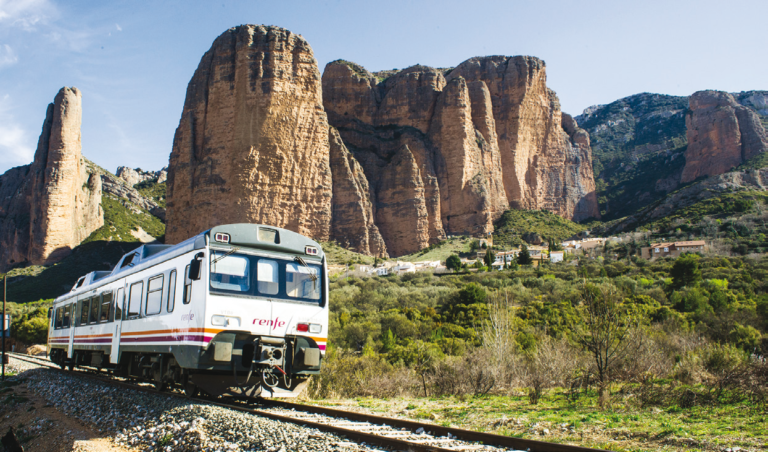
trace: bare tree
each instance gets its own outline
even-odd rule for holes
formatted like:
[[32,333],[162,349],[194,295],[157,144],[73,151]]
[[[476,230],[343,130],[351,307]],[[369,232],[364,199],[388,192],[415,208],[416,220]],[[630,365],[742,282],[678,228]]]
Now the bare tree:
[[481,329],[481,335],[483,342],[483,347],[486,351],[489,358],[489,367],[493,369],[496,382],[506,384],[509,380],[508,370],[516,350],[516,345],[514,339],[514,315],[512,311],[512,304],[507,289],[503,293],[499,292],[492,293],[488,298],[489,318]]
[[624,304],[620,291],[613,285],[598,285],[585,283],[582,289],[581,298],[583,305],[580,310],[581,324],[576,327],[578,341],[590,354],[594,360],[600,389],[600,405],[603,406],[609,402],[609,387],[615,365],[623,360],[633,350],[634,344],[629,340],[631,333],[638,325],[638,318],[630,307]]

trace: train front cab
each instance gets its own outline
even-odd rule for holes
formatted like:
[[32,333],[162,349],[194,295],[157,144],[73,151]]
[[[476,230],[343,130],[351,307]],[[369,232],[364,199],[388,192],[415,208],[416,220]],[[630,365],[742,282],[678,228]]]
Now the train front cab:
[[[212,394],[227,393],[266,397],[294,397],[302,391],[311,375],[319,373],[326,347],[328,319],[328,287],[326,262],[318,244],[300,235],[286,230],[248,225],[226,225],[210,231],[210,245],[201,261],[199,279],[193,282],[203,290],[192,292],[193,296],[202,295],[206,300],[203,318],[204,344],[196,356],[178,357],[183,367],[194,367],[186,381],[186,386],[193,392],[196,386]],[[225,238],[226,242],[215,238]]]

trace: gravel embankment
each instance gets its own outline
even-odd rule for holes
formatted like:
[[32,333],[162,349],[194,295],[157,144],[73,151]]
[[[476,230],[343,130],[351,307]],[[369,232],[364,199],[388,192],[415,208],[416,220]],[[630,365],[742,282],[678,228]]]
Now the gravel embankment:
[[217,451],[322,452],[339,451],[341,446],[371,450],[364,446],[353,445],[338,436],[298,425],[282,423],[242,412],[167,396],[111,386],[103,383],[49,371],[22,361],[11,359],[11,368],[20,371],[20,376],[28,379],[28,388],[54,405],[59,411],[95,426],[98,431],[113,437],[118,444],[150,451]]

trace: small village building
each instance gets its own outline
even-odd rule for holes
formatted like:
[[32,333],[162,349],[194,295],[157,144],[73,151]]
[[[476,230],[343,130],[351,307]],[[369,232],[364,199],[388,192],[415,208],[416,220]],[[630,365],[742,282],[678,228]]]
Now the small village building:
[[693,253],[706,251],[706,242],[702,240],[690,241],[666,242],[655,243],[648,247],[641,247],[641,257],[649,260],[661,257],[677,257],[684,253],[688,252]]
[[564,257],[564,251],[552,251],[551,253],[550,251],[549,259],[551,263],[562,262]]

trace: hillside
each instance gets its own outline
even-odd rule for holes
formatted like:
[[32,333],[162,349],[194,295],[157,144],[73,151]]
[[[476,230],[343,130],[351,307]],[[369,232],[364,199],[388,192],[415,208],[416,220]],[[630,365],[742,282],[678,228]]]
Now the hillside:
[[495,232],[493,233],[494,245],[504,247],[520,246],[525,235],[531,233],[539,234],[543,238],[550,239],[563,240],[589,228],[590,224],[581,224],[568,220],[548,211],[524,210],[507,210],[495,224]]
[[[594,173],[600,210],[604,220],[610,221],[632,214],[662,199],[669,193],[682,187],[679,182],[685,162],[684,154],[687,148],[686,117],[688,110],[688,97],[642,93],[621,99],[609,104],[590,107],[581,115],[575,117],[578,124],[589,132],[592,145]],[[750,91],[732,94],[737,102],[755,111],[759,116],[764,128],[768,123],[768,91]]]
[[683,155],[687,142],[686,137],[685,114],[688,107],[688,97],[643,93],[617,100],[610,104],[587,108],[583,114],[575,117],[578,124],[589,132],[593,154],[593,166],[601,215],[608,220],[617,218],[633,212],[641,205],[649,203],[664,196],[669,189],[675,187],[684,163]]
[[[8,299],[17,302],[27,302],[36,300],[54,298],[69,290],[79,277],[89,272],[99,270],[110,270],[122,255],[144,243],[158,240],[162,242],[166,227],[161,220],[130,200],[105,192],[102,196],[101,206],[104,214],[104,225],[95,231],[78,246],[73,249],[72,254],[60,262],[49,266],[38,265],[12,269],[8,273]],[[102,168],[97,167],[90,162],[97,170],[97,174],[106,175],[118,179]],[[158,191],[163,189],[154,188]]]

